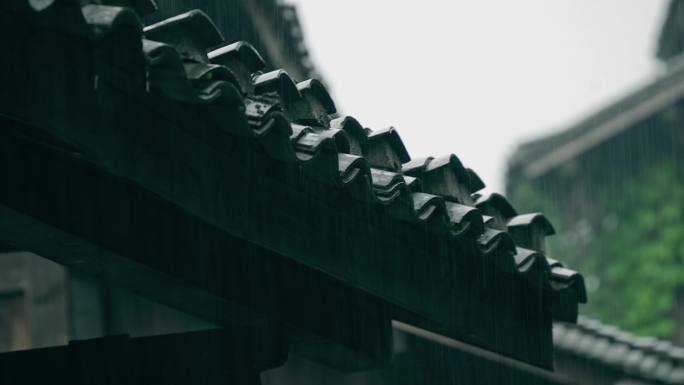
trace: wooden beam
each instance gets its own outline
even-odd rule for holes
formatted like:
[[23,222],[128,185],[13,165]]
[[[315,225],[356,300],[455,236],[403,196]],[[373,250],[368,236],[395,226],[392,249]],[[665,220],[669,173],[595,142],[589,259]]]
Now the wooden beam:
[[250,336],[254,334],[241,329],[232,330],[219,329],[215,330],[148,337],[130,338],[124,335],[81,341],[73,341],[66,346],[30,350],[0,354],[0,383],[29,385],[50,383],[71,384],[101,384],[120,383],[139,385],[152,383],[167,384],[212,384],[225,383],[251,385],[260,385],[259,373],[263,368]]
[[[30,128],[4,121],[0,146],[0,174],[6,183],[0,194],[0,242],[9,242],[21,248],[120,285],[147,297],[197,316],[226,326],[255,325],[259,327],[263,350],[276,343],[288,343],[293,350],[344,370],[357,370],[386,364],[389,359],[391,344],[389,309],[387,304],[364,292],[348,286],[318,271],[231,236],[133,184],[109,174],[61,149],[39,143],[26,136]],[[275,351],[269,359],[273,366],[283,362],[282,352]]]

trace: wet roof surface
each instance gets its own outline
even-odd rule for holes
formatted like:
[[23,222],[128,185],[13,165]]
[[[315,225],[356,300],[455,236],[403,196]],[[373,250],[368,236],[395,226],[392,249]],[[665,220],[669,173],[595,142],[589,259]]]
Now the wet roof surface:
[[[82,117],[30,113],[23,104],[6,100],[3,115],[43,128],[81,148],[83,157],[103,166],[109,172],[123,176],[234,235],[306,263],[427,318],[462,317],[441,305],[424,304],[422,300],[438,294],[427,290],[435,279],[419,275],[437,269],[443,256],[455,277],[473,277],[467,280],[451,277],[439,280],[439,288],[448,290],[452,307],[482,306],[479,302],[487,303],[492,314],[474,312],[462,336],[477,335],[471,341],[548,367],[546,358],[515,352],[514,342],[500,349],[501,340],[525,339],[525,326],[479,326],[476,321],[504,311],[522,319],[535,318],[541,327],[551,326],[543,313],[549,308],[554,319],[575,322],[578,304],[587,301],[582,276],[544,254],[543,237],[554,233],[551,223],[540,213],[519,215],[511,204],[500,194],[478,195],[485,183],[453,154],[413,161],[395,128],[371,130],[350,116],[338,116],[334,102],[321,82],[314,80],[297,81],[283,70],[263,72],[265,63],[258,52],[247,42],[226,42],[209,17],[201,11],[193,11],[144,27],[136,10],[150,8],[142,2],[115,1],[118,6],[61,0],[49,1],[12,0],[1,6],[31,22],[32,34],[44,31],[78,41],[67,49],[84,51],[88,62],[55,57],[83,67],[83,75],[65,89],[89,84],[79,96],[61,94],[69,104],[86,106]],[[117,127],[169,127],[168,133],[156,133],[148,146],[132,142],[105,146],[107,134],[89,136],[71,127],[99,124],[115,132]],[[146,160],[175,151],[173,165],[189,175],[163,170],[163,162],[143,171]],[[365,274],[363,257],[377,255],[393,262],[373,274]],[[88,106],[86,95],[110,92],[125,96],[115,102]],[[501,276],[526,291],[516,294],[488,280]],[[341,258],[356,258],[357,271],[344,270],[351,266],[321,255],[321,249]],[[24,88],[62,92],[48,81],[36,80]],[[49,97],[44,104],[33,104],[33,108],[51,110]],[[160,147],[159,143],[182,143],[182,147]],[[18,101],[29,97],[17,87]],[[189,133],[186,140],[178,139],[179,132]],[[123,114],[116,107],[137,112]],[[250,221],[250,212],[261,214]],[[479,299],[475,293],[488,293]]]

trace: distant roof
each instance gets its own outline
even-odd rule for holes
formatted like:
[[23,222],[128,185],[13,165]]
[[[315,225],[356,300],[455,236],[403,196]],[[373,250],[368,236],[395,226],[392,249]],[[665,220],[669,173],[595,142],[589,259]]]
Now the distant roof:
[[684,61],[677,61],[672,64],[664,75],[584,119],[573,126],[554,134],[522,144],[517,150],[510,161],[510,168],[522,171],[522,176],[531,179],[540,177],[591,149],[616,136],[667,107],[672,105],[684,97]]
[[555,323],[553,332],[555,349],[560,353],[573,355],[634,378],[666,384],[684,384],[684,348],[675,346],[671,342],[651,337],[643,337],[637,336],[611,325],[604,324],[597,320],[588,317],[580,316],[577,324]]
[[656,55],[661,60],[666,61],[676,56],[684,51],[684,3],[680,0],[670,0],[665,20],[662,27],[659,37]]

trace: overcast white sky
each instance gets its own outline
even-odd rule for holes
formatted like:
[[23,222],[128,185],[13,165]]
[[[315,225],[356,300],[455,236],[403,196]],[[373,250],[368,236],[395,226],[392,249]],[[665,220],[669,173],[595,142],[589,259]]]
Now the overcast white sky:
[[339,109],[353,116],[372,130],[392,125],[398,129],[412,157],[453,153],[480,175],[491,190],[502,191],[506,160],[518,143],[565,127],[651,78],[659,68],[652,55],[667,4],[667,0],[425,0],[419,1],[363,0],[290,0],[297,5],[307,43],[316,66],[330,85]]

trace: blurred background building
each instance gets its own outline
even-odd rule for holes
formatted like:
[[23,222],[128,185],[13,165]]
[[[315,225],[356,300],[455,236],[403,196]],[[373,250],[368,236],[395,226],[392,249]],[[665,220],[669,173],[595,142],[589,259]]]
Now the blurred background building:
[[566,129],[552,135],[521,145],[509,161],[507,177],[507,191],[516,201],[523,202],[526,209],[543,210],[559,220],[559,236],[551,241],[551,249],[588,271],[588,286],[593,295],[591,303],[584,309],[587,313],[642,335],[653,335],[684,343],[684,290],[684,181],[681,164],[684,153],[684,131],[682,125],[684,98],[684,67],[681,60],[682,20],[681,2],[672,0],[658,39],[657,56],[666,70],[656,79]]

